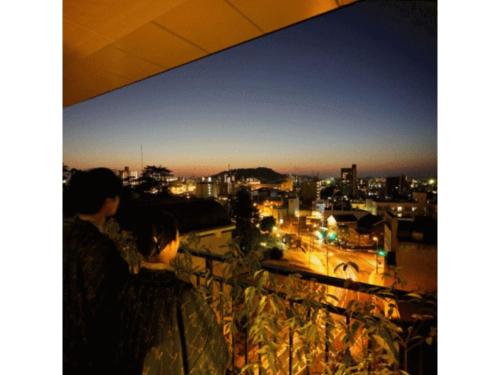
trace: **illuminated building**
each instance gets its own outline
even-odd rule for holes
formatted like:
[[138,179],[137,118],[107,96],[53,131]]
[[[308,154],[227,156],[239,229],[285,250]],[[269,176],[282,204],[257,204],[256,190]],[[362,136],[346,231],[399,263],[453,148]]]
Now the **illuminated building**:
[[312,203],[313,201],[318,200],[320,199],[321,187],[321,183],[319,180],[315,179],[313,180],[304,181],[301,183],[300,190],[300,196],[303,202]]
[[400,270],[400,275],[407,283],[406,287],[411,289],[429,291],[436,290],[437,284],[437,220],[428,216],[420,216],[413,218],[400,218],[391,213],[387,212],[386,215],[384,239],[384,249],[388,255],[386,260],[389,265],[396,265]]
[[288,215],[290,216],[294,216],[295,214],[299,209],[299,198],[297,197],[293,198],[289,198],[288,201]]
[[277,201],[278,200],[264,200],[261,204],[257,204],[256,207],[259,211],[259,216],[263,217],[270,216],[274,217],[276,220],[276,222],[279,222],[285,218],[287,213],[287,208],[281,200]]
[[326,208],[326,201],[324,200],[319,200],[315,201],[314,209],[322,214],[325,212]]
[[212,182],[210,177],[208,181],[206,181],[202,180],[196,184],[196,185],[195,193],[196,197],[207,199],[205,198],[216,198],[219,194],[219,187],[217,183],[218,182]]
[[431,216],[433,211],[427,199],[427,193],[423,192],[412,192],[412,199],[392,199],[388,200],[376,199],[367,199],[365,210],[375,215],[383,215],[386,211],[392,213],[400,218],[420,216]]
[[125,166],[123,170],[119,170],[116,172],[119,177],[123,180],[125,185],[129,184],[134,185],[139,177],[139,175],[138,171],[131,171],[129,167]]
[[349,197],[356,197],[357,193],[357,168],[356,164],[352,164],[352,168],[341,168],[340,174],[341,186],[342,192]]
[[181,195],[195,192],[196,188],[196,184],[191,181],[187,181],[181,182],[180,180],[169,185],[169,189],[172,194],[177,195]]
[[392,201],[394,200],[386,201],[382,200],[366,199],[366,210],[374,215],[383,215],[386,211],[391,212],[400,217],[414,216],[416,211],[419,207],[417,203],[412,201]]
[[119,170],[117,173],[118,176],[123,180],[129,179],[128,178],[130,174],[130,171],[128,166],[126,166],[125,165],[124,170]]

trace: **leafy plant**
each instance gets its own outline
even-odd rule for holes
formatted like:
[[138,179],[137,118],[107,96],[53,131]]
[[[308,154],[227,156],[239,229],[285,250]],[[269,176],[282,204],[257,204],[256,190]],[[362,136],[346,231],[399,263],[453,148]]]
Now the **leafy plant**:
[[[186,261],[177,263],[184,274],[201,274],[205,282],[199,284],[216,313],[234,358],[233,373],[252,374],[258,372],[265,374],[287,374],[291,368],[293,374],[305,372],[312,374],[408,374],[407,353],[419,345],[434,344],[438,330],[431,324],[436,315],[426,314],[415,316],[412,325],[404,329],[396,323],[397,304],[395,295],[390,292],[377,296],[373,294],[377,289],[347,292],[348,298],[339,299],[332,288],[316,282],[302,279],[299,275],[283,276],[271,273],[262,268],[262,259],[257,247],[243,253],[237,242],[229,243],[229,251],[218,264],[218,272],[204,272],[197,269],[188,269],[195,263]],[[410,293],[405,297],[415,303],[424,304],[435,311],[435,302],[420,294]],[[338,265],[335,270],[358,272],[359,268],[355,263],[349,262]],[[185,244],[186,259],[192,259],[190,252],[196,252],[196,238]]]

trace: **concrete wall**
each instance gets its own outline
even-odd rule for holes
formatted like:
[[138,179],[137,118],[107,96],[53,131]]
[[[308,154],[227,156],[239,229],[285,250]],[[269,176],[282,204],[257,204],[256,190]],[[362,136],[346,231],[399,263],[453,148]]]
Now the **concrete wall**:
[[401,278],[407,282],[404,288],[408,290],[414,290],[431,292],[437,290],[437,244],[428,244],[416,242],[405,242],[401,241],[396,253],[397,265],[401,270]]

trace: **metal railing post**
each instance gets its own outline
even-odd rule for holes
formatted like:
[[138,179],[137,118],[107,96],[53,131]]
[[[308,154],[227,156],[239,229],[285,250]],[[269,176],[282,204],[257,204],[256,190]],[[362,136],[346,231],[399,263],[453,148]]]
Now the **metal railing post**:
[[[292,375],[293,373],[293,330],[291,324],[289,327],[289,375]],[[290,310],[294,309],[293,308],[293,302],[290,301],[289,304]]]
[[[294,270],[269,264],[263,264],[261,268],[275,275],[287,277],[298,273],[303,281],[321,284],[330,287],[339,288],[349,291],[385,298],[397,301],[405,301],[411,304],[420,302],[423,298],[427,299],[430,307],[435,305],[435,294],[428,294],[424,297],[421,293],[418,300],[407,291],[371,285],[366,283],[343,279],[301,270]],[[204,277],[209,302],[213,300],[214,285],[213,281],[220,286],[220,314],[224,331],[225,296],[224,285],[229,284],[232,292],[236,288],[253,285],[247,280],[243,279],[237,281],[225,279],[221,276],[213,275],[214,261],[225,263],[225,258],[220,255],[198,251],[190,251],[190,255],[205,258],[205,272],[193,271],[192,275],[196,277],[196,285],[200,287],[202,277]],[[320,308],[325,310],[325,340],[324,351],[325,365],[329,366],[332,362],[334,348],[329,341],[334,323],[328,320],[329,314],[344,316],[346,327],[350,326],[352,319],[358,320],[364,317],[356,312],[351,312],[342,307],[327,303],[320,303]],[[232,360],[233,370],[237,369],[237,359],[241,357],[241,353],[237,353],[237,347],[241,336],[244,340],[244,364],[248,365],[250,356],[249,329],[250,317],[248,311],[243,320],[243,327],[238,327],[238,332],[232,332]],[[265,289],[264,293],[274,294],[288,302],[291,311],[296,303],[307,306],[306,318],[310,320],[311,312],[311,301],[290,295],[278,290]],[[417,371],[421,372],[423,367],[423,347],[418,348],[415,360],[409,357],[407,348],[402,347],[401,353],[402,367],[406,370],[411,365],[417,366]],[[294,332],[292,324],[288,327],[288,353],[289,357],[288,366],[288,373],[293,374],[294,348]],[[231,293],[231,313],[234,317],[235,302],[240,305],[242,301],[236,301],[234,293]],[[314,358],[309,356],[305,373],[310,374]],[[258,353],[259,374],[263,372],[261,353]],[[305,347],[305,352],[309,355],[309,347]],[[260,342],[258,348],[262,347]]]

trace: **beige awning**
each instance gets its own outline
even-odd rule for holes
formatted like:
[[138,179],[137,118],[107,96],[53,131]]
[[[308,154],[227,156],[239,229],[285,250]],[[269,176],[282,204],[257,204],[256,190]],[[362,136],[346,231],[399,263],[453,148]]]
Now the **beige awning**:
[[227,48],[356,1],[352,0],[64,0],[63,21],[63,88],[64,106],[72,105],[209,55]]

